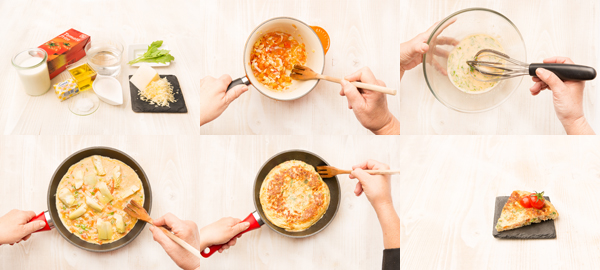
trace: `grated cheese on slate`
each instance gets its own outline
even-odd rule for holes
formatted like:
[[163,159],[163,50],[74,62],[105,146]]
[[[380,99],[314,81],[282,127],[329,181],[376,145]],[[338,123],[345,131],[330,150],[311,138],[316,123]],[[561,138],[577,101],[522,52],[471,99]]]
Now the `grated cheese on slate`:
[[165,106],[170,107],[168,103],[176,102],[173,93],[173,88],[166,78],[161,79],[153,82],[149,85],[144,90],[140,90],[138,94],[139,94],[142,100],[148,102],[153,105],[164,107]]

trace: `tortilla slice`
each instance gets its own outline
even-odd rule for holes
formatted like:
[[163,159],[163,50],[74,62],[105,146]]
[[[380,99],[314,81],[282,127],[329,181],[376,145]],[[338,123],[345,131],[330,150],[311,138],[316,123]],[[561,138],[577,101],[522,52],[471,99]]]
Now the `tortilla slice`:
[[518,191],[513,191],[503,208],[500,216],[495,227],[498,232],[514,229],[529,225],[533,223],[539,223],[546,220],[552,220],[558,218],[559,215],[557,211],[550,201],[546,200],[543,209],[529,208],[524,207],[518,202],[522,197],[527,196],[532,192],[521,191],[517,190]]

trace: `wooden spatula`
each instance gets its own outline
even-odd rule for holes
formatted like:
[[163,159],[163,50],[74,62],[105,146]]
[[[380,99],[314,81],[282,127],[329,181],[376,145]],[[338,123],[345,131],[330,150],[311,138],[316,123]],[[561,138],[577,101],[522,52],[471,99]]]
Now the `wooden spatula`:
[[[352,170],[343,170],[330,166],[317,166],[317,171],[323,179],[324,178],[330,178],[336,175],[343,174],[350,174]],[[363,170],[369,174],[374,175],[387,175],[400,174],[400,170]]]
[[[319,74],[315,72],[311,69],[305,66],[299,65],[294,65],[293,69],[290,75],[291,78],[297,80],[306,80],[321,79],[337,83],[341,83],[341,79],[324,75]],[[396,95],[396,90],[389,88],[376,85],[368,84],[360,82],[349,82],[358,88],[366,89],[391,95]]]
[[[123,210],[131,216],[138,219],[146,222],[154,226],[153,221],[150,217],[145,209],[135,201],[131,200],[126,206]],[[202,258],[200,255],[200,251],[195,248],[163,227],[159,226],[155,226],[158,228],[166,235],[175,242],[187,250],[198,258]]]

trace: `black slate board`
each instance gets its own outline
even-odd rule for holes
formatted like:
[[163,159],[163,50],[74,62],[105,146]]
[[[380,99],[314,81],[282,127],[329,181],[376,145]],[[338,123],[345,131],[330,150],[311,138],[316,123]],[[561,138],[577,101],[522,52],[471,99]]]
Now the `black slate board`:
[[[132,104],[132,110],[135,112],[165,113],[186,113],[188,112],[178,79],[175,75],[159,75],[161,79],[167,77],[167,79],[173,87],[173,91],[176,102],[168,104],[171,107],[163,107],[152,105],[146,101],[142,101],[139,94],[138,95],[139,89],[129,81],[130,89],[130,93]],[[129,75],[130,80],[133,75]]]
[[[515,229],[499,232],[496,230],[495,226],[501,214],[502,210],[504,206],[508,200],[509,196],[500,196],[496,197],[494,218],[493,225],[493,235],[495,238],[510,239],[556,239],[556,233],[554,220],[543,221],[540,223],[535,223],[530,225]],[[547,200],[550,201],[549,197],[545,196],[543,197]]]

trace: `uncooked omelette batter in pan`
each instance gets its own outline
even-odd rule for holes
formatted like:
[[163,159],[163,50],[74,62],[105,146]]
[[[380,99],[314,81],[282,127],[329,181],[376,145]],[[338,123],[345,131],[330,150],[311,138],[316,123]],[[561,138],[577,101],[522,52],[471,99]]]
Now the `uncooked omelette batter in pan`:
[[140,178],[133,169],[121,161],[96,155],[84,159],[71,166],[58,185],[56,196],[56,205],[61,221],[69,231],[85,241],[96,244],[103,244],[113,242],[125,236],[135,225],[137,220],[123,211],[123,205],[131,200],[135,200],[142,206],[144,202],[144,191]]

